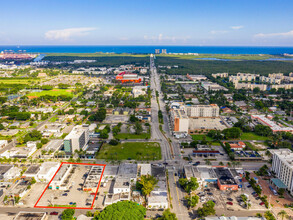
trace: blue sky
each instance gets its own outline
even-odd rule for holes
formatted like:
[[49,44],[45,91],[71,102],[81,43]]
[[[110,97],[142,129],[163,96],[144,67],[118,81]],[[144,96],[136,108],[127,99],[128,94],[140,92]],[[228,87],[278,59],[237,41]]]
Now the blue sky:
[[288,0],[175,0],[86,0],[25,0],[0,0],[1,9],[0,18],[0,45],[191,45],[264,46],[293,46],[293,0]]

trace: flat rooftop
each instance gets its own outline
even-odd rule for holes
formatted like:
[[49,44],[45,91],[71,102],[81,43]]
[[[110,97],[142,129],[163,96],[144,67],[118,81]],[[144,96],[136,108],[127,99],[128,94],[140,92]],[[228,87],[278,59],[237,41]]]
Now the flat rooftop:
[[13,167],[13,165],[0,165],[0,176],[4,175],[7,171]]
[[237,185],[237,184],[232,174],[228,168],[215,168],[214,170],[216,174],[219,181],[220,181],[221,185]]
[[189,130],[193,131],[194,130],[208,129],[209,130],[223,130],[227,128],[223,122],[221,123],[222,120],[219,118],[190,118],[189,121]]
[[24,174],[24,175],[27,174],[37,174],[39,172],[40,168],[40,166],[38,165],[31,165],[26,171]]
[[26,212],[22,211],[17,214],[17,216],[13,219],[16,220],[44,220],[46,216],[46,213],[44,212]]

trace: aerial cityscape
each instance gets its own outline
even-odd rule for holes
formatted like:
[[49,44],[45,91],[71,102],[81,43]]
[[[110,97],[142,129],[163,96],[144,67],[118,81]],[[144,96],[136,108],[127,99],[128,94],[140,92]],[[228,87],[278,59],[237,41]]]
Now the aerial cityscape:
[[15,1],[2,2],[0,41],[0,220],[186,220],[191,219],[212,220],[293,220],[293,2],[286,0],[279,2],[270,0],[248,1],[166,1],[76,1]]

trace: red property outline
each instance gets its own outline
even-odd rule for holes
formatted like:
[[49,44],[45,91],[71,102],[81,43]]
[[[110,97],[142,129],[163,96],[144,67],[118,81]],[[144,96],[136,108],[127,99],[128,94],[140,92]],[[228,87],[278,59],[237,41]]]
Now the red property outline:
[[[101,181],[106,165],[104,164],[98,164],[80,163],[62,162],[61,163],[58,169],[48,184],[39,198],[34,206],[34,208],[49,208],[58,209],[56,208],[63,209],[88,209],[92,210],[94,205],[94,204],[98,191]],[[41,206],[37,206],[38,203],[44,194],[45,192],[48,188],[50,184],[60,169],[63,164],[74,164],[79,165],[96,166],[103,166],[103,171],[102,171],[100,179],[96,190],[92,204],[90,208],[84,207],[61,207]]]

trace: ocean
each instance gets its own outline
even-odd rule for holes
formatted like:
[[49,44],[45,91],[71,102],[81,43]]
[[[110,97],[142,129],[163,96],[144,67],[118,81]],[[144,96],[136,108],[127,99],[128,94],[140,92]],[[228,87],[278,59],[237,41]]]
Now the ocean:
[[212,54],[270,54],[277,55],[286,53],[293,54],[293,47],[265,47],[227,46],[73,46],[20,46],[16,45],[12,46],[0,46],[0,51],[9,50],[17,51],[20,50],[26,50],[27,52],[38,53],[94,53],[98,52],[109,53],[122,53],[145,54],[154,53],[156,49],[166,49],[168,53],[189,53]]

